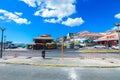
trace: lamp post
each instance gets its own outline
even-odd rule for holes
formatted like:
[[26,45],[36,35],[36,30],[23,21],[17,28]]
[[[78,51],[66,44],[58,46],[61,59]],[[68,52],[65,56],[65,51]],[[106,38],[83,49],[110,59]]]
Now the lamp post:
[[3,40],[4,44],[4,50],[5,52],[6,44],[6,36],[4,36],[4,42]]
[[0,27],[1,31],[2,31],[1,38],[1,49],[0,58],[2,58],[3,48],[3,36],[5,29],[6,28]]
[[62,48],[61,46],[62,50],[61,48],[62,52],[62,59],[64,59],[64,38],[62,38]]
[[120,37],[119,32],[120,32],[119,28],[120,26],[120,22],[116,23],[115,26],[116,26],[118,31],[117,30],[118,34],[118,39],[119,51],[120,49]]

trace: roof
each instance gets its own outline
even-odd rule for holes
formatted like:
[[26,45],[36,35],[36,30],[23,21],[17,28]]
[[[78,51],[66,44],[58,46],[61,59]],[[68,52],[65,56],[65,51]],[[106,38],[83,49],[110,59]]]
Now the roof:
[[54,40],[50,37],[35,37],[37,38],[33,38],[36,39],[47,40]]
[[84,33],[86,34],[81,34],[81,36],[86,36],[97,37],[102,37],[103,35],[102,34],[90,33]]
[[34,40],[53,40],[51,36],[49,35],[44,35],[34,38]]

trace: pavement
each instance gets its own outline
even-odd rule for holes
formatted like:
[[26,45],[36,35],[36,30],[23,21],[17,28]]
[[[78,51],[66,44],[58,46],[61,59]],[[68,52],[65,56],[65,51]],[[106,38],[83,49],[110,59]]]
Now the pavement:
[[104,52],[109,53],[120,53],[120,50],[107,49],[103,49],[99,50],[95,49],[82,49],[84,50],[79,50],[79,52],[90,53],[106,53]]
[[79,52],[90,53],[104,53],[105,52],[110,53],[108,52],[113,53],[111,52],[115,53],[118,52],[116,53],[120,53],[120,50],[110,49],[112,48],[108,49],[98,49],[91,47],[87,47],[85,48],[79,49]]
[[89,68],[87,67],[92,68],[120,68],[120,59],[116,58],[89,58],[91,59],[85,58],[61,58],[55,57],[51,58],[53,57],[48,57],[44,59],[41,57],[30,57],[22,56],[16,57],[11,56],[7,57],[2,57],[4,58],[0,59],[0,63],[9,64],[24,65],[40,66],[44,66],[59,67],[82,67],[86,68],[84,67]]

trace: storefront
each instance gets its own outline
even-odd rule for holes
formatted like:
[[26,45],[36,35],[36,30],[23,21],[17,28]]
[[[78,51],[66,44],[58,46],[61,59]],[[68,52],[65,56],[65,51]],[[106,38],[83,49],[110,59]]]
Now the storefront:
[[99,44],[103,44],[103,45],[111,47],[112,46],[118,44],[118,39],[119,41],[118,34],[117,32],[113,32],[115,33],[105,35],[104,37],[99,38],[96,40],[95,41]]

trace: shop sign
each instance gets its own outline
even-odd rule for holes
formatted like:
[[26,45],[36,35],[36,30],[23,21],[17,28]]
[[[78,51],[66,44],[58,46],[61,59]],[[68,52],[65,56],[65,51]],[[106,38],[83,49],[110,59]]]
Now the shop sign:
[[116,35],[110,35],[105,37],[108,39],[116,38],[115,37]]

